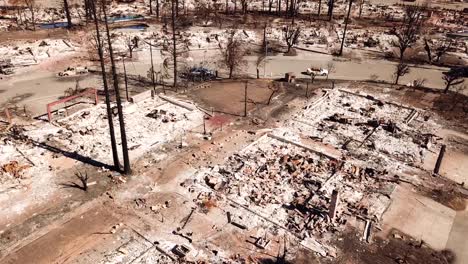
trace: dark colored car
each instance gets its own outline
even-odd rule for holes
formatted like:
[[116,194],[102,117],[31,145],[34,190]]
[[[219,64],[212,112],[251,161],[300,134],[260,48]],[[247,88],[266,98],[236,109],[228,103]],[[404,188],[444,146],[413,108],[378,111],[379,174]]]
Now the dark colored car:
[[213,71],[203,67],[192,67],[194,68],[190,68],[187,72],[181,74],[182,76],[180,77],[185,78],[194,81],[204,81],[211,80],[216,78],[216,73]]

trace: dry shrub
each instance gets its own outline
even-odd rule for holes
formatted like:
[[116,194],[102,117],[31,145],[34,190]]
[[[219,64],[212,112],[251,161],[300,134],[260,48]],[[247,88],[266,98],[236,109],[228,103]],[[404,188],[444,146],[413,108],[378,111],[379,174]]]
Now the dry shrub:
[[22,178],[22,171],[30,167],[30,165],[21,165],[17,162],[19,161],[12,161],[6,164],[5,164],[1,167],[1,171],[5,173],[7,173],[11,175],[15,178]]
[[217,207],[217,204],[215,200],[213,199],[204,199],[201,203],[201,208],[200,208],[202,212],[206,214],[207,213],[213,208]]

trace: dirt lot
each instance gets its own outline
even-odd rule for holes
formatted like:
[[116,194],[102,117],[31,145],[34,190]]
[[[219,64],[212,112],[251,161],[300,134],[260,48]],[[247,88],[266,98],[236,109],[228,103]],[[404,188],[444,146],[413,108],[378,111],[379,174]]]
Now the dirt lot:
[[272,92],[269,88],[270,80],[250,80],[245,82],[239,81],[235,81],[231,82],[227,81],[217,82],[212,82],[210,88],[201,88],[190,92],[192,98],[199,102],[208,110],[214,109],[215,112],[239,116],[244,116],[245,100],[245,88],[247,84],[247,111],[250,111],[258,107],[266,105]]

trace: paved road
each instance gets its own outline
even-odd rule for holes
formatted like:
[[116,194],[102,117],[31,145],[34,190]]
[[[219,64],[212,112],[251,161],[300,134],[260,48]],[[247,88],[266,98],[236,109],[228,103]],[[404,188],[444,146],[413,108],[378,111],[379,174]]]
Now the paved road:
[[[368,80],[371,75],[377,75],[379,80],[392,81],[395,64],[384,60],[364,60],[356,61],[337,59],[330,55],[300,51],[298,56],[292,57],[280,55],[269,57],[265,67],[261,67],[261,74],[273,78],[283,77],[286,72],[294,72],[298,76],[307,77],[300,74],[310,66],[326,68],[328,62],[333,61],[336,67],[336,71],[330,74],[330,78],[346,80]],[[71,79],[62,80],[54,76],[57,73],[39,69],[35,66],[8,80],[0,80],[0,105],[13,98],[17,99],[17,105],[24,105],[36,115],[45,114],[45,105],[63,95],[65,90],[75,86],[75,81]],[[406,84],[413,80],[420,78],[427,79],[426,86],[433,88],[443,88],[442,71],[446,69],[428,66],[423,68],[414,67],[408,75],[401,78],[400,84]],[[128,64],[127,69],[129,73],[145,76],[150,66],[149,51],[138,53],[140,60]],[[218,51],[211,51],[210,55],[202,51],[196,51],[191,54],[194,61],[190,63],[196,64],[204,60],[209,61],[208,65],[214,68],[220,55]],[[247,57],[248,65],[244,71],[252,77],[256,76],[255,56]],[[99,83],[98,77],[88,77],[80,82],[82,87],[95,86]],[[155,57],[156,65],[160,65],[161,57]],[[226,72],[220,71],[221,76],[225,76]]]

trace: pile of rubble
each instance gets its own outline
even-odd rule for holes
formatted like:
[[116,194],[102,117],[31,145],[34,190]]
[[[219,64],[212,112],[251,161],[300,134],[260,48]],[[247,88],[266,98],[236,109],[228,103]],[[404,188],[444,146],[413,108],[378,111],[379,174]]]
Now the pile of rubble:
[[[265,135],[244,150],[229,157],[222,165],[202,170],[196,175],[196,179],[213,191],[237,203],[242,205],[289,230],[295,236],[301,239],[313,238],[318,240],[322,243],[327,243],[330,234],[342,231],[350,217],[378,223],[380,218],[390,201],[388,196],[393,188],[394,176],[389,176],[387,172],[372,169],[333,159],[311,150],[281,141]],[[254,223],[245,222],[237,225],[248,227]]]
[[75,51],[76,47],[70,42],[63,40],[44,39],[44,40],[37,41],[30,43],[24,43],[8,44],[0,46],[0,54],[2,54],[3,63],[0,62],[0,72],[2,68],[9,69],[13,69],[11,68],[37,64],[51,57],[62,55],[70,52]]
[[364,161],[375,168],[401,172],[407,165],[419,167],[429,151],[433,151],[437,146],[435,132],[439,127],[430,120],[430,117],[415,109],[383,101],[370,96],[356,94],[343,90],[332,90],[319,101],[307,106],[304,112],[295,117],[293,121],[289,122],[288,127],[293,129],[278,129],[275,134],[293,139],[297,137],[297,133],[317,141],[336,147],[351,156]]

